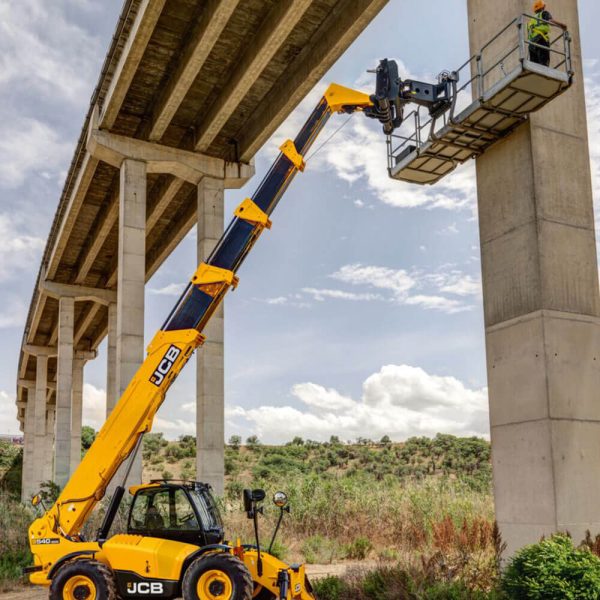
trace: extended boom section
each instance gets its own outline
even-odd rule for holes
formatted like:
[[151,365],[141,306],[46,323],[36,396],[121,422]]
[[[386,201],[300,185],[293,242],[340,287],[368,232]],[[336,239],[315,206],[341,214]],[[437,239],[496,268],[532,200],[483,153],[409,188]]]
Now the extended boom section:
[[[49,574],[56,562],[63,560],[66,554],[89,554],[101,560],[103,543],[111,523],[104,525],[99,541],[85,542],[79,532],[93,508],[104,496],[108,485],[126,459],[136,452],[143,434],[151,430],[153,420],[169,388],[194,352],[204,341],[203,330],[228,291],[238,284],[237,273],[245,258],[263,231],[271,227],[270,216],[298,171],[304,170],[306,154],[333,112],[351,113],[358,110],[367,110],[373,105],[368,95],[333,84],[328,89],[294,140],[289,140],[281,146],[281,152],[251,198],[245,199],[235,210],[234,217],[209,257],[197,269],[169,316],[148,347],[147,356],[54,505],[30,526],[29,539],[35,563],[31,577],[33,583],[49,584]],[[108,513],[116,512],[115,506]]]

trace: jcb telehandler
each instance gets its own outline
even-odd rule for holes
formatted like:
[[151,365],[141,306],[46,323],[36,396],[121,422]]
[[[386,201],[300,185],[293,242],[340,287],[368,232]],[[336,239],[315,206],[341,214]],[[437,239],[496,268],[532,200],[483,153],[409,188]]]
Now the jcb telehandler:
[[[304,157],[333,112],[351,113],[359,111],[380,121],[388,134],[401,124],[403,105],[409,102],[429,103],[432,112],[450,104],[450,84],[429,85],[427,95],[414,92],[419,87],[399,80],[395,62],[383,60],[377,70],[377,92],[371,96],[332,83],[297,136],[281,145],[281,152],[253,196],[244,200],[235,210],[233,219],[207,260],[200,264],[166,321],[148,347],[147,356],[54,505],[31,524],[28,537],[35,564],[27,569],[32,583],[50,587],[50,600],[112,600],[116,598],[173,598],[182,595],[185,600],[315,600],[302,565],[287,565],[267,552],[261,552],[257,518],[265,495],[262,490],[244,491],[244,507],[255,526],[256,544],[251,546],[225,543],[222,523],[209,487],[201,483],[157,481],[129,489],[133,497],[126,534],[108,535],[125,492],[124,484],[116,487],[95,540],[86,540],[80,531],[120,467],[129,457],[129,469],[144,436],[148,431],[170,385],[205,338],[201,332],[228,290],[238,284],[237,271],[263,230],[271,227],[270,216],[297,172],[305,169]],[[283,493],[277,493],[274,502],[284,510],[286,501]]]

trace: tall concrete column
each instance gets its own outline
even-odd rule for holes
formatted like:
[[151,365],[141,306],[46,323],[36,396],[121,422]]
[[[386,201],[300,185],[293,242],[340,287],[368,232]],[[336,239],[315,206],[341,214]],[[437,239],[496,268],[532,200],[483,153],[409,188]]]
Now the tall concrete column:
[[[573,88],[534,115],[512,135],[477,160],[477,174],[495,500],[497,518],[510,555],[520,547],[554,531],[569,531],[578,543],[588,528],[594,533],[600,532],[600,478],[598,474],[600,455],[600,305],[586,117],[576,0],[554,0],[550,7],[554,18],[568,24],[573,40],[575,80]],[[521,12],[530,12],[530,1],[506,0],[490,9],[488,0],[468,0],[471,52],[475,52],[503,26]]]
[[54,470],[54,452],[55,430],[55,406],[47,406],[46,419],[46,447],[45,456],[44,477],[44,481],[53,479]]
[[108,306],[108,323],[107,346],[107,366],[106,373],[107,377],[106,388],[106,417],[108,418],[117,401],[116,376],[117,346],[117,303],[110,303]]
[[73,366],[74,298],[62,297],[59,301],[58,340],[57,375],[56,408],[54,478],[55,483],[62,488],[69,479],[70,471],[71,436],[71,401]]
[[48,357],[41,355],[36,357],[36,381],[33,416],[33,457],[32,480],[32,488],[35,493],[44,479],[45,456],[46,450],[46,406],[47,384]]
[[71,434],[70,457],[70,474],[71,476],[81,461],[81,439],[82,419],[83,397],[83,373],[85,361],[81,359],[75,359],[73,363],[73,376],[71,414]]
[[35,432],[34,428],[35,414],[35,387],[27,387],[27,401],[25,409],[24,436],[23,461],[22,464],[22,480],[21,495],[22,501],[26,502],[34,492],[33,485],[34,470],[33,453],[35,442]]
[[[224,490],[224,313],[222,304],[211,319],[205,331],[206,341],[197,353],[197,476],[199,480],[210,484],[218,495],[222,495]],[[204,177],[198,186],[197,235],[198,261],[206,260],[224,230],[224,194],[223,181]]]
[[[119,244],[118,267],[116,348],[116,380],[117,402],[144,359],[144,296],[145,274],[146,196],[146,163],[127,159],[122,163],[120,177]],[[142,471],[141,452],[139,453],[130,473],[129,483],[141,483]]]

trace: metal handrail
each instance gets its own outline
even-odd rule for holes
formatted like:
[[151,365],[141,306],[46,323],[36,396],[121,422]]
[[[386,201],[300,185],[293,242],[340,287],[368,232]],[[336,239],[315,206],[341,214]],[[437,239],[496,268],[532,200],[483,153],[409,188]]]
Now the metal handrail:
[[[410,145],[414,145],[418,153],[426,142],[438,140],[437,135],[448,123],[457,123],[454,113],[458,101],[471,87],[471,98],[483,98],[488,87],[485,82],[490,75],[500,68],[506,76],[505,66],[513,55],[521,64],[529,60],[527,49],[532,46],[549,50],[552,56],[562,57],[557,64],[549,68],[563,72],[572,77],[571,38],[568,32],[551,22],[539,19],[554,29],[561,29],[560,34],[551,40],[548,47],[529,40],[527,24],[529,19],[537,18],[524,12],[512,20],[495,35],[483,45],[479,52],[471,56],[455,71],[459,77],[459,81],[464,81],[462,76],[467,68],[469,75],[465,82],[455,89],[450,115],[443,114],[443,124],[434,131],[437,119],[422,118],[421,113],[422,107],[418,107],[406,116],[404,123],[412,126],[410,135],[397,132],[388,135],[388,164],[392,167],[396,157]],[[508,32],[517,29],[517,44],[513,45],[498,58],[494,56],[491,60],[485,55],[496,41]],[[557,47],[562,39],[562,50]],[[429,127],[429,134],[424,132]]]

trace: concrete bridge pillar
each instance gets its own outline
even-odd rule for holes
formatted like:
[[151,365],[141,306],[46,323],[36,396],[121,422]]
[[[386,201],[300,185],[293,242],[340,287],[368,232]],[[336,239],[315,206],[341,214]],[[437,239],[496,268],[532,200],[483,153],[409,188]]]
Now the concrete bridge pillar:
[[[479,212],[496,515],[510,555],[519,548],[557,530],[570,532],[577,543],[589,528],[593,534],[600,533],[600,401],[600,304],[588,144],[577,4],[574,0],[554,0],[549,7],[555,19],[567,23],[573,38],[575,86],[532,117],[513,134],[477,159],[477,181]],[[522,12],[531,12],[531,3],[520,0],[505,0],[490,9],[488,0],[468,0],[471,51],[474,55],[499,29]]]
[[[118,281],[117,290],[116,325],[116,399],[120,398],[144,359],[145,354],[144,339],[144,291],[146,274],[145,263],[147,169],[146,162],[128,159],[124,159],[120,168]],[[130,472],[129,480],[130,484],[140,483],[142,478],[142,461],[140,452],[137,456]]]
[[47,405],[46,414],[46,441],[45,462],[44,481],[53,479],[54,467],[54,454],[55,432],[55,421],[56,407],[53,405]]
[[29,385],[27,388],[27,400],[25,408],[24,433],[24,441],[22,471],[22,480],[21,497],[23,502],[27,502],[34,491],[33,481],[34,473],[33,451],[35,443],[34,421],[35,417],[35,385]]
[[[222,303],[211,319],[205,331],[206,339],[204,344],[197,352],[197,412],[196,416],[197,430],[197,480],[210,484],[218,495],[222,495],[224,491],[224,311]],[[224,229],[224,191],[223,180],[204,177],[198,185],[197,238],[197,248],[198,262],[206,259],[214,248]]]
[[58,345],[56,385],[56,423],[54,473],[54,482],[62,488],[68,480],[70,473],[71,441],[71,411],[73,376],[73,365],[74,353],[73,349],[74,331],[74,298],[62,296],[59,300]]
[[71,401],[71,425],[70,464],[69,471],[71,476],[81,461],[81,439],[82,419],[83,397],[84,369],[85,361],[76,357],[73,362],[72,388]]
[[31,491],[36,492],[44,479],[45,472],[46,439],[46,408],[47,388],[48,356],[42,355],[38,355],[36,359],[36,371],[35,394],[33,398],[33,441],[32,472]]
[[108,306],[108,321],[107,344],[107,366],[106,373],[107,377],[106,388],[106,417],[108,418],[116,403],[117,399],[116,377],[117,331],[117,303],[111,302]]

